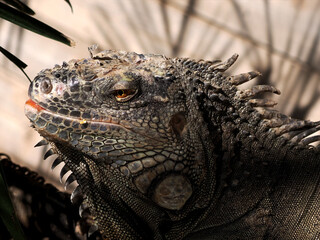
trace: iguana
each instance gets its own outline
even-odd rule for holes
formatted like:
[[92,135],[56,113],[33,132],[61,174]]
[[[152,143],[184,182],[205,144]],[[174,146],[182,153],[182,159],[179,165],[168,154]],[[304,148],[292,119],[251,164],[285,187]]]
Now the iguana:
[[234,55],[225,62],[197,60],[186,58],[170,58],[160,55],[108,50],[84,59],[70,61],[42,71],[36,76],[29,88],[29,99],[25,106],[25,112],[34,127],[45,139],[39,145],[50,143],[52,148],[45,154],[45,158],[57,153],[53,168],[63,161],[62,176],[71,169],[71,174],[66,181],[67,185],[76,180],[79,185],[72,195],[72,199],[83,194],[84,200],[95,220],[94,230],[98,229],[106,239],[320,239],[320,149],[311,144],[320,140],[319,135],[309,136],[320,129],[320,122],[292,119],[272,109],[276,102],[259,98],[261,92],[281,93],[276,88],[268,85],[258,85],[242,91],[237,86],[260,75],[257,71],[231,76],[224,73],[236,60],[238,55]]

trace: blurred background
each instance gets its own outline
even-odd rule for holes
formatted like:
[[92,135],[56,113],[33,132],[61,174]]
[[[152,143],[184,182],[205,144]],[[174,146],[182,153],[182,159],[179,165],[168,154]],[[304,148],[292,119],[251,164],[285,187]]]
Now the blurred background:
[[[271,84],[281,90],[282,94],[274,99],[279,103],[276,107],[281,112],[300,119],[320,120],[320,0],[83,0],[71,1],[73,12],[64,0],[28,0],[28,5],[37,13],[34,17],[57,29],[76,41],[76,47],[70,47],[22,29],[0,18],[0,45],[28,64],[26,71],[31,79],[41,70],[74,58],[90,57],[87,48],[93,44],[98,44],[100,50],[113,49],[133,51],[140,53],[157,53],[172,57],[189,57],[199,59],[226,59],[234,53],[240,54],[240,58],[229,72],[234,73],[246,72],[255,69],[264,75],[248,84]],[[52,159],[42,160],[45,148],[32,148],[41,138],[31,127],[24,113],[24,104],[27,99],[28,80],[18,68],[0,54],[0,151],[9,155],[14,162],[28,167],[39,172],[52,182],[56,182],[59,167],[52,172],[50,168]]]

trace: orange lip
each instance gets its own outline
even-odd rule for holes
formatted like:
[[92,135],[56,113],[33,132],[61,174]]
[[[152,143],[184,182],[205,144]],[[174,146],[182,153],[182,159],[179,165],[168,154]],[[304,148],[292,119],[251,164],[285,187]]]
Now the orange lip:
[[44,108],[39,105],[32,100],[30,99],[28,99],[25,104],[30,106],[35,109],[39,111],[44,110]]

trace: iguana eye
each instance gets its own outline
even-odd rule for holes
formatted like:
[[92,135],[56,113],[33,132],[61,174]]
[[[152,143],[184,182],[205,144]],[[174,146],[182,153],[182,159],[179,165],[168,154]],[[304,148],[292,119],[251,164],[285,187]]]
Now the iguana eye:
[[47,94],[51,92],[52,88],[52,84],[49,78],[46,78],[42,80],[40,84],[40,89],[43,93]]
[[137,91],[133,89],[117,89],[119,90],[114,90],[113,93],[116,98],[117,101],[124,102],[129,100],[135,95]]

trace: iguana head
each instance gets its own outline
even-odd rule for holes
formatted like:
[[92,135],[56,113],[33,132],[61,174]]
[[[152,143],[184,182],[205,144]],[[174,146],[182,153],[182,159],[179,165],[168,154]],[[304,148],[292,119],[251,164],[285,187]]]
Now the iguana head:
[[171,210],[181,210],[191,196],[194,190],[203,179],[203,158],[201,154],[199,139],[193,139],[189,135],[197,135],[197,131],[190,133],[189,124],[190,113],[186,103],[186,95],[181,84],[178,80],[180,73],[173,65],[171,60],[159,55],[148,55],[111,51],[107,51],[88,59],[74,60],[59,66],[41,71],[31,84],[29,90],[29,99],[26,104],[26,115],[32,122],[36,130],[49,141],[65,145],[91,159],[102,168],[109,167],[131,181],[137,190],[163,208]]

